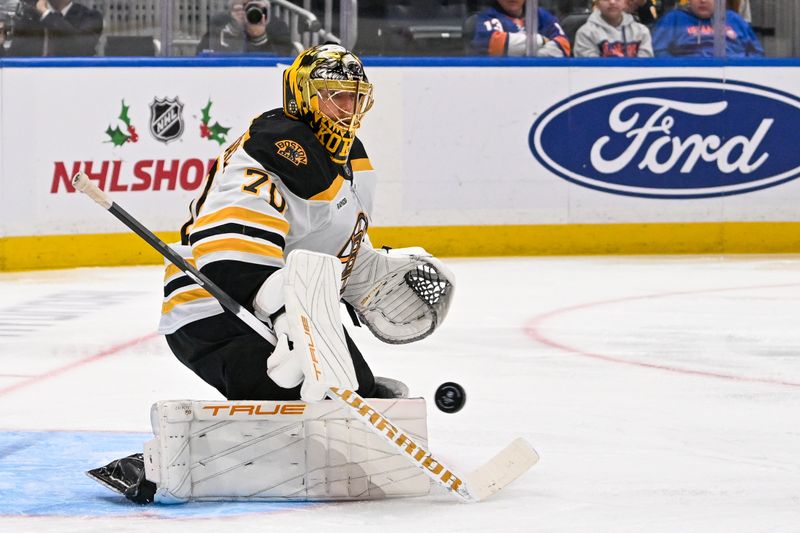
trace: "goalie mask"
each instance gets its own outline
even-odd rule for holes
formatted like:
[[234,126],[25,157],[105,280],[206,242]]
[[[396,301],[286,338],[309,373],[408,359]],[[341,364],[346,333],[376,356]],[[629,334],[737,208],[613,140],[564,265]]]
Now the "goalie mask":
[[343,164],[347,161],[352,144],[363,117],[373,104],[372,87],[365,74],[360,59],[340,45],[326,44],[310,48],[301,53],[284,73],[284,112],[288,117],[306,122],[312,129],[335,163]]

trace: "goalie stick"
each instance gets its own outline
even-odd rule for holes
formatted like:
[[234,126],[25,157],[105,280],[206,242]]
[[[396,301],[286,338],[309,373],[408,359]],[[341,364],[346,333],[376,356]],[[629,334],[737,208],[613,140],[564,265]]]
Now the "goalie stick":
[[[517,438],[489,461],[472,472],[459,476],[390,420],[369,405],[366,400],[352,390],[333,387],[328,391],[327,396],[343,405],[375,433],[435,482],[463,501],[472,502],[482,501],[499,491],[537,463],[539,455],[525,439]],[[71,181],[75,189],[87,195],[109,212],[217,299],[223,307],[235,315],[273,345],[277,342],[274,333],[262,322],[150,231],[131,215],[115,203],[89,179],[85,173],[79,171]]]

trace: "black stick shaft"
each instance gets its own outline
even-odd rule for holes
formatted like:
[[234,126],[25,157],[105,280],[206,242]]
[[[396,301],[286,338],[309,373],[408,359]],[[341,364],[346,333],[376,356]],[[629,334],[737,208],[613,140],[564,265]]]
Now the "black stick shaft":
[[277,342],[275,335],[267,326],[196,268],[190,264],[174,250],[165,243],[120,206],[110,200],[106,194],[90,181],[84,173],[78,173],[72,178],[73,186],[78,190],[86,194],[102,206],[179,269],[190,277],[213,296],[224,308],[232,313],[274,346]]
[[112,203],[108,211],[155,249],[168,260],[191,278],[218,300],[223,307],[235,315],[273,345],[278,341],[270,329],[248,310],[236,301],[222,289],[196,268],[189,263],[175,251],[123,209],[115,203]]

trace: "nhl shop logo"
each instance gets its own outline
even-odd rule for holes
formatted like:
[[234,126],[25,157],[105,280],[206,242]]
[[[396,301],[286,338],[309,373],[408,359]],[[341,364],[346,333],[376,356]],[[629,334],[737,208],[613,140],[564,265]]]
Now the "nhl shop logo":
[[154,138],[161,142],[168,143],[178,138],[182,135],[184,128],[183,113],[183,105],[177,98],[171,99],[166,98],[160,99],[156,97],[150,105],[151,114],[150,123],[150,131]]

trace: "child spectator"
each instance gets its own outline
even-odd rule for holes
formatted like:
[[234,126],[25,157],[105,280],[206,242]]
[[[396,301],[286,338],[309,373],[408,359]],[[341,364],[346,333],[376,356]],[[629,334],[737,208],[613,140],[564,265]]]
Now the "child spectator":
[[596,8],[587,21],[576,33],[574,55],[578,57],[653,57],[653,52],[650,33],[646,26],[634,20],[633,16],[626,12],[628,5],[628,0],[596,0],[595,4]]

